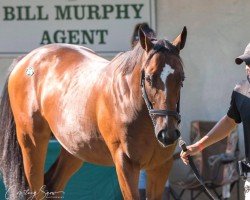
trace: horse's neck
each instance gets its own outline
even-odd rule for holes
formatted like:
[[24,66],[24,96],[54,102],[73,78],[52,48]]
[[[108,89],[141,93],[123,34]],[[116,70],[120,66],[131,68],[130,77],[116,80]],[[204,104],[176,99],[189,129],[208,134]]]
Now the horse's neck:
[[132,75],[128,75],[127,80],[126,80],[130,90],[130,92],[132,95],[131,101],[134,103],[134,107],[138,110],[141,110],[142,105],[144,102],[142,98],[141,87],[140,88],[141,72],[141,66],[136,66],[131,74]]
[[140,84],[140,80],[141,66],[137,65],[139,66],[135,66],[132,72],[125,75],[121,73],[116,76],[114,76],[111,85],[110,84],[111,90],[111,94],[114,104],[115,102],[117,112],[119,112],[122,117],[124,121],[129,121],[134,120],[143,107],[143,103],[144,103],[142,98]]

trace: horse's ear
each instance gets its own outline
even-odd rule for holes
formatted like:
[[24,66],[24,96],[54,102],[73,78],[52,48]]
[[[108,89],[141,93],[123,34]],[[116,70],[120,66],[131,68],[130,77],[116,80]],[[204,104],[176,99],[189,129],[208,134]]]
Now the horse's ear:
[[185,26],[184,27],[181,34],[171,43],[179,49],[177,50],[182,50],[184,48],[186,40],[187,34],[187,30]]
[[148,52],[153,48],[153,44],[150,39],[151,38],[148,38],[146,34],[144,32],[141,27],[140,27],[138,31],[138,32],[140,43],[143,49],[147,52]]

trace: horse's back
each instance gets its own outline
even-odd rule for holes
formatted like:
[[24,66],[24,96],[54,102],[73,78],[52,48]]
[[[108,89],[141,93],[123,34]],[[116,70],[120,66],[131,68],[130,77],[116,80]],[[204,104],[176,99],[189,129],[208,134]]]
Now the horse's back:
[[[98,63],[107,63],[109,62],[105,59],[99,56],[93,51],[92,50],[85,47],[81,46],[66,44],[49,44],[51,45],[46,45],[36,49],[30,52],[30,53],[23,57],[23,58],[18,64],[15,68],[15,70],[18,70],[19,68],[26,67],[29,65],[29,67],[37,67],[38,69],[41,68],[41,64],[43,64],[51,69],[52,67],[51,63],[56,62],[54,66],[58,66],[62,67],[62,64],[66,66],[66,67],[71,69],[72,65],[76,64],[80,61],[89,60],[87,61]],[[15,71],[11,72],[14,73]]]
[[[81,84],[85,87],[90,78],[94,82],[97,78],[104,66],[107,65],[108,61],[98,56],[96,53],[89,49],[80,46],[64,44],[49,44],[34,50],[22,58],[16,65],[10,75],[9,80],[9,87],[10,93],[14,93],[16,98],[19,95],[23,99],[25,95],[24,91],[28,94],[30,99],[33,92],[39,105],[42,106],[43,100],[52,95],[55,97],[54,93],[61,93],[61,94],[70,92],[69,88],[73,87],[77,87]],[[77,88],[78,92],[82,88]]]

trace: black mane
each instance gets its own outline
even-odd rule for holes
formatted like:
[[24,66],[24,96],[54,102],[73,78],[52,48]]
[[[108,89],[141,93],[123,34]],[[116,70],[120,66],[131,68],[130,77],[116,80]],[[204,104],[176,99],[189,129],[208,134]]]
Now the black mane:
[[121,73],[124,74],[122,75],[131,73],[134,70],[135,66],[140,65],[147,64],[154,55],[155,54],[159,52],[166,52],[170,54],[172,54],[176,56],[181,60],[179,56],[179,50],[173,45],[168,41],[163,39],[158,41],[153,39],[152,41],[154,45],[153,49],[151,50],[146,62],[147,63],[142,63],[143,52],[145,51],[141,46],[139,41],[136,46],[133,49],[123,53],[118,54],[114,59],[112,59],[110,64],[114,67],[117,74]]

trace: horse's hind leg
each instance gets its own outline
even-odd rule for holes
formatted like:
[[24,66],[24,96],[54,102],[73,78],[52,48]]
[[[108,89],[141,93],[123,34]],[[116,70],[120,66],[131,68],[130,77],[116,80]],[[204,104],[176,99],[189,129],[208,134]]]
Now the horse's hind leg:
[[15,118],[16,123],[17,137],[22,152],[24,168],[26,178],[32,194],[31,196],[35,196],[36,198],[40,199],[44,197],[44,195],[41,191],[44,184],[44,165],[46,156],[47,148],[48,143],[50,138],[51,132],[46,122],[41,117],[40,113],[34,113],[31,115],[25,115],[23,112],[21,117],[21,115]]
[[80,169],[83,163],[83,161],[77,158],[72,155],[62,147],[60,154],[55,162],[48,171],[45,175],[45,184],[50,192],[52,192],[52,195],[56,195],[57,198],[61,196],[63,194],[62,190],[63,191],[67,183],[73,174]]
[[166,182],[170,171],[173,163],[173,159],[171,159],[164,164],[154,169],[150,170],[146,170],[147,176],[147,180],[146,195],[148,200],[152,200],[150,199],[157,200],[162,200],[162,196],[164,191],[165,184]]

